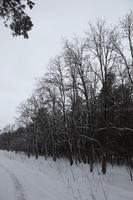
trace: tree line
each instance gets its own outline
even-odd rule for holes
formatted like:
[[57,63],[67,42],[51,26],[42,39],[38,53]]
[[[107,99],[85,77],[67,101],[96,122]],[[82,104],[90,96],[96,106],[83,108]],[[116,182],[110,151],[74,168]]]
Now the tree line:
[[129,11],[120,21],[116,26],[108,25],[105,21],[99,20],[94,24],[90,23],[84,38],[75,37],[70,40],[64,40],[62,51],[58,56],[51,60],[46,73],[40,78],[34,91],[31,97],[30,97],[20,105],[18,109],[19,115],[16,122],[17,128],[13,129],[9,126],[5,128],[0,136],[0,148],[9,150],[22,151],[26,152],[28,156],[35,155],[37,159],[39,155],[45,156],[45,160],[49,156],[53,157],[54,162],[59,158],[64,157],[69,159],[71,165],[75,162],[81,162],[88,163],[90,167],[90,171],[93,171],[95,163],[101,163],[103,173],[105,174],[107,169],[107,163],[116,164],[125,164],[132,169],[133,167],[133,12]]

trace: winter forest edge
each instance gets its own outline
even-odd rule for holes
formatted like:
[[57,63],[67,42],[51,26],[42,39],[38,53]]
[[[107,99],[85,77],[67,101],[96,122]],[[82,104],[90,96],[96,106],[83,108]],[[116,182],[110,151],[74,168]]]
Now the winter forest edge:
[[9,125],[4,128],[0,136],[0,148],[4,150],[21,151],[25,152],[29,158],[33,154],[37,159],[40,154],[47,159],[48,156],[52,157],[54,161],[63,157],[68,159],[71,165],[78,162],[89,163],[91,173],[97,163],[101,163],[102,173],[105,174],[107,170],[107,163],[114,165],[126,165],[129,169],[131,181],[133,178],[133,12],[129,11],[120,21],[116,26],[109,26],[106,21],[98,20],[95,25],[90,23],[83,39],[75,37],[71,40],[64,40],[62,51],[58,56],[51,60],[46,73],[39,79],[36,87],[31,97],[30,97],[19,106],[17,110],[19,114],[16,120],[15,128]]

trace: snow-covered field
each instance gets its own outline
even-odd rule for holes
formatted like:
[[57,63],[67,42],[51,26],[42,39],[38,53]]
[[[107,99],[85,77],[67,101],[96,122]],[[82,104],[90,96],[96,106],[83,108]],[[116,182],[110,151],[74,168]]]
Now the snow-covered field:
[[29,159],[23,154],[16,154],[12,152],[0,151],[0,200],[133,200],[133,182],[130,181],[130,178],[126,168],[122,167],[109,167],[106,175],[103,175],[99,172],[101,171],[100,167],[95,167],[95,172],[91,173],[89,171],[89,166],[83,164],[73,165],[71,168],[67,161],[63,159],[54,163],[51,158],[46,161],[42,156],[37,161],[33,156]]

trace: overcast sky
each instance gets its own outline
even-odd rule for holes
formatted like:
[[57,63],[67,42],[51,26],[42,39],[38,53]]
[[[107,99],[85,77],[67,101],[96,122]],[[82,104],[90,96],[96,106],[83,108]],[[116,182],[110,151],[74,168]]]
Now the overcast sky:
[[11,35],[9,30],[4,28],[1,21],[0,36],[0,44],[1,48],[0,53],[0,128],[3,128],[6,124],[13,123],[16,111],[17,106],[31,94],[36,82],[35,79],[43,75],[45,72],[50,59],[54,57],[60,52],[62,44],[61,43],[63,37],[70,38],[76,33],[77,35],[82,36],[87,29],[89,20],[94,21],[98,18],[106,18],[110,23],[114,23],[118,21],[119,17],[123,17],[128,10],[133,8],[133,0],[37,0],[36,6],[34,8],[31,13],[32,19],[34,26],[30,34],[30,39],[25,40],[20,37],[14,38]]

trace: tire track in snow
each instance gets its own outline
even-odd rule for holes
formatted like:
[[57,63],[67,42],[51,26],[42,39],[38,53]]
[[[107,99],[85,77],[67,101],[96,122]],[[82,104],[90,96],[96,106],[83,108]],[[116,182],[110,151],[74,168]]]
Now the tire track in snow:
[[16,200],[27,200],[25,199],[24,190],[21,184],[15,174],[9,170],[5,167],[4,166],[1,162],[0,164],[9,175],[14,185],[16,194]]
[[16,200],[26,200],[25,197],[23,188],[17,177],[14,175],[16,174],[14,174],[8,170],[7,170],[9,175],[10,175],[11,178],[14,184],[16,192]]

